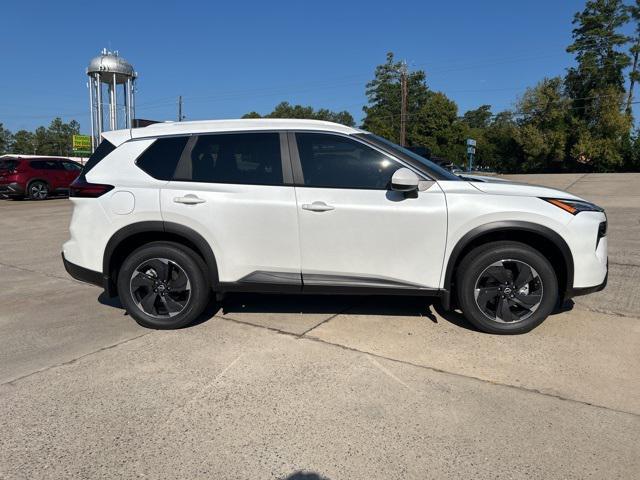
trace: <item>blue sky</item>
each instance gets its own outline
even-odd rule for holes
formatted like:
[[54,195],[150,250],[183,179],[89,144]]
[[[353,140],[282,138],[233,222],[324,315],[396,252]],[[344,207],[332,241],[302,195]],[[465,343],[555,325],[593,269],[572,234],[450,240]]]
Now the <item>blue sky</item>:
[[3,3],[0,34],[3,55],[0,70],[0,122],[13,131],[49,123],[55,115],[78,120],[84,132],[89,130],[85,65],[104,47],[115,49],[138,70],[137,117],[172,120],[176,117],[178,95],[183,95],[186,119],[235,118],[251,110],[266,113],[281,100],[337,110],[349,110],[357,120],[361,120],[365,83],[372,77],[375,66],[384,62],[386,51],[393,51],[399,59],[406,59],[412,69],[425,69],[430,88],[444,92],[458,103],[460,113],[483,104],[492,104],[494,112],[511,107],[518,95],[544,77],[563,74],[573,59],[564,49],[570,44],[573,14],[584,7],[584,0],[482,0],[393,2],[351,1],[184,1],[33,2],[24,0]]

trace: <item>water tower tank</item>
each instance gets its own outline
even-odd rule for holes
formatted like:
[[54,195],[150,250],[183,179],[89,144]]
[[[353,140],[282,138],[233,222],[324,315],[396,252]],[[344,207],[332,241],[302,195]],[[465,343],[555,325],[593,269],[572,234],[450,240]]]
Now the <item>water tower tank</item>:
[[90,78],[89,85],[93,146],[96,147],[103,131],[107,130],[104,116],[106,110],[108,113],[108,129],[130,128],[134,117],[135,99],[134,84],[137,74],[132,65],[119,55],[117,51],[113,52],[103,49],[102,53],[91,60],[87,69],[87,74]]

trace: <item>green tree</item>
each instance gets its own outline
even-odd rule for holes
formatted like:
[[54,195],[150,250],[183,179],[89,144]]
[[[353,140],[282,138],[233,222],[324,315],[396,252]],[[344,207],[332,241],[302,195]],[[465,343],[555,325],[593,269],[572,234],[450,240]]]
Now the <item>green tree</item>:
[[465,163],[465,135],[466,131],[463,124],[458,119],[458,108],[456,103],[440,92],[428,91],[421,106],[408,120],[407,137],[409,145],[418,145],[428,147],[434,157],[440,157],[458,163]]
[[624,113],[625,91],[624,69],[630,65],[629,54],[620,50],[630,39],[619,31],[629,19],[628,9],[621,0],[588,0],[582,12],[577,13],[574,19],[573,42],[566,51],[576,54],[577,66],[569,69],[565,81],[566,88],[571,100],[570,135],[568,139],[568,151],[574,165],[590,170],[605,171],[621,168],[624,163],[624,152],[631,143],[630,135],[632,122],[630,116]]
[[314,110],[314,108],[309,106],[296,105],[292,105],[285,101],[277,104],[272,112],[263,116],[254,111],[245,114],[242,118],[286,118],[307,119],[324,120],[343,124],[349,126],[354,126],[355,122],[351,114],[346,111],[335,112],[327,109]]
[[34,135],[33,133],[23,129],[24,130],[18,130],[13,136],[13,142],[11,148],[11,153],[20,154],[34,154],[36,149],[34,142]]
[[468,127],[476,129],[482,129],[488,127],[490,123],[492,115],[491,110],[491,105],[482,105],[476,109],[467,111],[464,115],[462,120],[465,122]]
[[10,153],[13,141],[13,136],[9,130],[5,129],[3,124],[0,122],[0,155]]
[[479,164],[493,168],[501,172],[520,172],[522,155],[520,145],[516,140],[518,133],[518,126],[511,111],[504,111],[495,115],[492,121],[487,128],[482,131],[482,136],[478,139],[478,147],[477,154]]
[[[464,127],[458,120],[458,109],[456,103],[447,97],[444,93],[431,91],[426,84],[426,75],[424,71],[419,70],[407,73],[407,114],[406,141],[408,145],[426,147],[434,157],[440,157],[451,161],[464,162]],[[373,80],[366,85],[366,94],[368,98],[368,105],[363,108],[365,115],[363,122],[364,129],[399,143],[400,131],[401,93],[401,78],[402,62],[395,61],[393,53],[388,52],[385,63],[376,67]]]
[[[622,0],[588,0],[583,11],[576,14],[572,23],[576,26],[573,30],[573,43],[567,48],[567,52],[575,54],[578,65],[569,69],[566,81],[569,94],[575,101],[580,100],[579,105],[589,105],[593,93],[605,88],[614,87],[620,92],[624,91],[624,69],[630,65],[629,55],[619,49],[628,43],[629,38],[619,31],[629,20],[628,10]],[[586,116],[589,112],[583,112]]]
[[563,80],[559,77],[549,79],[545,78],[534,87],[527,89],[517,105],[517,109],[520,116],[518,122],[519,127],[515,134],[515,139],[521,150],[522,170],[527,171],[544,171],[561,169],[567,153],[567,121],[570,110],[570,100],[564,92]]
[[[368,105],[363,108],[365,115],[362,128],[399,143],[400,130],[401,96],[400,72],[402,67],[402,62],[396,62],[393,53],[388,52],[385,63],[376,67],[373,80],[366,84],[366,93],[368,100]],[[410,126],[414,124],[414,118],[425,104],[429,91],[425,81],[426,75],[424,71],[419,70],[414,72],[409,72],[407,76],[407,90],[408,94],[407,111],[408,117],[407,140],[409,145],[416,145],[409,132]]]

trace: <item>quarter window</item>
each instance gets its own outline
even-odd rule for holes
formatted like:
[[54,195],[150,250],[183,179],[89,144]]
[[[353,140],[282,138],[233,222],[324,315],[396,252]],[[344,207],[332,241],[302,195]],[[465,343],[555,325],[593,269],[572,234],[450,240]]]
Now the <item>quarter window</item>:
[[153,177],[160,180],[171,180],[174,174],[176,167],[189,137],[165,137],[156,140],[141,154],[136,163],[141,169]]
[[304,179],[304,186],[317,187],[352,189],[368,189],[383,190],[389,188],[391,178],[394,172],[403,166],[385,155],[361,143],[344,137],[326,134],[308,133],[297,133],[296,138]]
[[241,134],[223,134],[199,135],[191,147],[186,149],[175,171],[174,180],[181,181],[265,185],[282,185],[283,180],[279,133],[243,133]]

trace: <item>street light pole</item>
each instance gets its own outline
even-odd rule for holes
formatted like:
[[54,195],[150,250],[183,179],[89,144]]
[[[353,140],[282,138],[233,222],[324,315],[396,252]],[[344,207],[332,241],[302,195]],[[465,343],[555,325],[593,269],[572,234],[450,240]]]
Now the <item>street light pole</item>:
[[407,106],[408,95],[407,74],[407,65],[405,61],[402,61],[400,68],[401,101],[400,128],[400,145],[404,147],[406,144],[406,128]]

